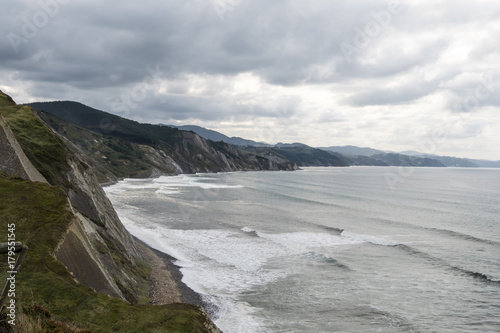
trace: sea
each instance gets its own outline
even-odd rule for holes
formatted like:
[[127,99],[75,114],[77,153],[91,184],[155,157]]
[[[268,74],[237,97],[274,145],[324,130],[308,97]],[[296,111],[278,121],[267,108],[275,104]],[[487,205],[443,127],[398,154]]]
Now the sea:
[[134,235],[151,246],[176,258],[186,284],[202,296],[215,323],[224,333],[279,332],[500,332],[500,169],[364,167],[332,168],[314,167],[296,171],[248,172],[184,175],[151,179],[126,179],[105,189],[126,228]]

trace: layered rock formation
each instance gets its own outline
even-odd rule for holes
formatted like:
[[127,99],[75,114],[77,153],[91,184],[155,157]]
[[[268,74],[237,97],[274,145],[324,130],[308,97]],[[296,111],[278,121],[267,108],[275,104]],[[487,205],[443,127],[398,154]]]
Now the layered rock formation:
[[[17,106],[11,98],[0,92],[0,170],[2,178],[9,177],[20,178],[35,182],[42,182],[61,189],[66,194],[69,209],[72,214],[66,228],[53,252],[53,256],[66,267],[76,281],[101,293],[124,300],[131,304],[146,303],[149,290],[148,273],[150,269],[146,256],[138,249],[133,238],[123,226],[95,175],[91,164],[81,152],[69,141],[65,142],[42,121],[34,110],[26,106]],[[219,332],[203,310],[199,309],[196,318],[203,318],[201,324],[206,332]]]

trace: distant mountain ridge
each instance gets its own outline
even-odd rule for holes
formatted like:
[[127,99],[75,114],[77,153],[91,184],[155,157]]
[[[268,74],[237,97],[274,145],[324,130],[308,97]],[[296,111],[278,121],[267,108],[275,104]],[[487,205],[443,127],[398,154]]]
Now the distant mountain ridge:
[[427,167],[445,167],[447,166],[435,159],[425,157],[411,156],[401,154],[393,153],[386,153],[382,154],[378,154],[370,156],[372,158],[384,162],[388,165],[393,166],[404,166]]
[[345,146],[337,146],[323,147],[319,147],[319,148],[324,150],[329,151],[340,153],[346,155],[356,155],[369,156],[377,154],[381,154],[385,153],[384,151],[371,148],[367,147],[360,147],[349,145]]
[[[351,145],[314,148],[301,143],[278,143],[274,145],[238,137],[230,137],[222,133],[199,126],[191,125],[180,126],[159,124],[158,125],[142,124],[88,107],[79,102],[60,102],[30,103],[33,108],[40,110],[50,108],[49,112],[70,122],[86,128],[91,131],[106,134],[112,133],[120,139],[143,145],[149,145],[162,141],[176,140],[169,137],[177,131],[181,133],[191,132],[215,145],[226,144],[225,151],[242,149],[254,156],[254,166],[260,164],[259,168],[268,168],[262,164],[266,158],[269,163],[283,163],[292,161],[301,166],[348,166],[352,165],[369,166],[409,166],[432,167],[500,167],[500,161],[478,160],[445,156],[432,155],[410,150],[399,153],[380,150],[368,147],[360,147]],[[185,172],[193,172],[193,168],[188,167],[194,161],[187,161],[169,169],[171,173],[176,173],[175,169],[187,168]],[[270,168],[280,168],[291,169],[291,164],[279,166],[274,165]],[[165,160],[157,156],[153,159],[157,164],[162,164]],[[186,149],[182,153],[178,152],[177,158],[181,160],[183,154],[190,155]],[[126,150],[122,141],[121,155]],[[207,170],[216,168],[213,163]],[[330,153],[330,155],[323,154],[319,150]],[[136,151],[136,155],[141,155],[141,151]],[[148,176],[148,172],[140,174]],[[84,117],[78,114],[84,112]],[[72,113],[66,112],[70,108]],[[142,168],[149,168],[142,164]],[[250,165],[246,164],[247,170]],[[232,166],[225,169],[230,170]]]
[[302,144],[283,144],[279,146],[278,145],[269,147],[244,147],[245,150],[265,157],[270,159],[289,160],[294,162],[299,166],[326,166],[345,167],[349,165],[345,159],[339,154],[329,152]]
[[[179,130],[190,131],[194,132],[204,138],[209,140],[216,141],[222,141],[229,144],[240,146],[244,146],[265,147],[270,145],[267,143],[244,139],[240,137],[229,137],[219,132],[205,128],[200,126],[192,125],[185,125],[181,126],[171,125],[166,125],[168,126],[178,128]],[[166,126],[161,124],[159,125]]]
[[277,162],[255,154],[250,154],[224,142],[217,142],[205,139],[193,132],[189,132],[166,126],[143,124],[92,108],[77,102],[65,101],[56,102],[31,103],[30,106],[37,110],[40,117],[56,132],[64,137],[81,151],[85,153],[98,172],[99,180],[104,182],[126,177],[156,177],[162,175],[173,175],[183,173],[234,171],[253,170],[292,170],[297,167],[290,161],[284,161]]
[[480,159],[462,158],[447,156],[442,156],[431,154],[427,154],[415,151],[407,151],[402,153],[409,155],[413,155],[425,157],[429,157],[438,160],[444,164],[448,167],[474,167],[495,168],[500,168],[500,161],[486,160]]

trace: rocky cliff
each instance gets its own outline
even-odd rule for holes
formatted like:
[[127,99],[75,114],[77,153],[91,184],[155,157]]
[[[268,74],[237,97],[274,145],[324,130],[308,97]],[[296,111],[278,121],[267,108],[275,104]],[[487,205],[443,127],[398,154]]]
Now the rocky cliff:
[[223,142],[216,142],[205,139],[193,132],[180,130],[166,126],[143,124],[95,109],[79,103],[66,101],[60,102],[32,103],[31,106],[38,110],[41,118],[56,132],[70,142],[84,154],[97,171],[100,182],[113,181],[121,177],[148,177],[186,173],[261,170],[293,170],[297,168],[296,164],[286,159],[279,161],[268,158],[262,154],[247,152]]
[[[103,190],[85,153],[68,140],[59,137],[42,121],[34,110],[27,106],[19,106],[8,96],[0,92],[0,177],[2,182],[0,214],[2,222],[13,221],[18,223],[20,241],[29,243],[31,260],[35,257],[46,258],[23,266],[23,272],[27,288],[31,290],[31,309],[28,300],[27,289],[21,289],[19,294],[26,298],[21,301],[24,317],[28,322],[35,317],[33,307],[47,314],[47,319],[54,315],[55,319],[46,325],[70,321],[76,327],[106,331],[116,330],[106,326],[108,306],[120,312],[115,315],[118,325],[126,325],[135,312],[147,311],[158,316],[145,322],[141,317],[129,325],[160,325],[170,316],[175,327],[174,321],[182,322],[194,332],[213,332],[217,331],[204,312],[197,307],[181,306],[169,309],[162,307],[145,310],[144,305],[133,310],[125,304],[148,304],[149,283],[148,278],[151,269],[145,256],[138,249],[134,240],[121,223]],[[51,299],[43,298],[44,291],[52,286],[40,286],[36,283],[43,278],[51,280],[55,288]],[[60,304],[79,309],[89,316],[78,319],[62,308]],[[117,303],[110,298],[102,298],[103,293],[123,301]],[[46,238],[48,246],[42,248],[39,244]],[[75,298],[72,293],[78,293],[82,299]],[[38,204],[43,198],[45,205]],[[49,220],[47,216],[58,216]],[[82,290],[80,286],[91,288]],[[150,154],[161,154],[156,151]]]

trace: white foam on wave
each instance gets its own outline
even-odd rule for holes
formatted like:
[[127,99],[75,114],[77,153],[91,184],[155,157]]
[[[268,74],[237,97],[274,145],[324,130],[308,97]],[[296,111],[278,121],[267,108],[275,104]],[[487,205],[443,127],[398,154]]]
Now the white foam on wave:
[[225,188],[229,189],[240,188],[244,188],[244,186],[240,185],[228,185],[222,184],[204,183],[195,183],[194,186],[197,186],[206,189],[221,189]]
[[116,184],[108,186],[104,188],[105,192],[109,195],[120,195],[127,192],[129,190],[155,190],[155,193],[168,196],[178,194],[182,192],[181,188],[191,188],[195,187],[208,190],[213,189],[235,189],[242,188],[245,186],[239,185],[215,183],[215,178],[197,176],[195,175],[180,175],[176,176],[163,176],[153,179],[134,179],[128,178],[120,181]]
[[124,184],[123,188],[128,189],[133,189],[131,190],[138,189],[136,190],[147,189],[151,189],[158,188],[158,185],[154,184],[146,183],[139,185],[134,185],[126,184],[126,185]]
[[344,238],[327,233],[317,232],[295,232],[289,233],[269,234],[258,232],[259,237],[271,240],[276,243],[280,244],[285,247],[294,254],[306,253],[316,248],[337,246],[353,244],[357,243],[357,241]]
[[[366,242],[366,237],[354,237],[351,232],[341,236],[323,232],[264,233],[246,226],[239,230],[221,229],[210,229],[192,230],[170,229],[166,226],[133,219],[120,215],[123,223],[132,234],[151,246],[176,258],[183,275],[183,282],[218,308],[214,322],[225,332],[265,332],[264,322],[253,314],[260,309],[251,306],[240,299],[242,294],[256,288],[283,279],[292,273],[293,265],[288,264],[295,256],[326,248]],[[277,262],[285,263],[276,267],[274,258],[280,258]],[[251,237],[246,233],[255,233],[259,237]],[[266,265],[273,261],[272,266]]]
[[112,194],[119,194],[127,191],[126,190],[126,189],[118,187],[116,185],[112,185],[103,188],[105,192],[107,195]]
[[[197,187],[205,189],[212,189],[235,188],[241,188],[245,187],[240,185],[222,184],[213,182],[216,179],[208,177],[204,177],[189,175],[180,175],[178,176],[162,176],[158,178],[152,180],[153,183],[160,184],[164,186],[189,187]],[[211,182],[206,182],[208,181],[213,181]]]
[[268,259],[277,256],[290,254],[288,250],[282,246],[264,239],[256,238],[240,238],[238,232],[226,230],[187,230],[169,229],[161,225],[151,226],[151,224],[135,221],[125,216],[120,216],[121,220],[130,233],[154,248],[175,257],[183,275],[183,282],[197,292],[203,295],[209,301],[214,303],[219,311],[215,323],[225,332],[263,332],[262,323],[251,315],[256,309],[237,299],[239,294],[254,287],[276,281],[286,276],[287,272],[276,269],[266,269],[262,267]]
[[[140,180],[122,180],[115,184],[105,187],[104,186],[104,191],[108,194],[119,194],[127,191],[128,190],[134,190],[153,189],[158,188],[158,185],[149,183],[147,180],[142,179]],[[137,183],[142,182],[142,185]]]
[[359,234],[348,231],[344,231],[341,233],[341,237],[348,240],[355,242],[364,243],[369,243],[377,245],[392,246],[399,245],[400,243],[391,240],[384,237],[369,235]]
[[241,232],[242,231],[246,233],[256,232],[256,230],[248,227],[245,227],[241,228]]
[[159,227],[149,224],[139,223],[129,218],[118,212],[119,217],[123,224],[130,233],[136,237],[150,246],[160,251],[170,255],[177,259],[182,261],[189,265],[190,261],[187,256],[186,258],[182,252],[177,250],[175,247],[169,246],[169,244],[165,242],[161,234],[158,233]]
[[175,194],[179,194],[181,192],[178,189],[174,188],[166,189],[162,187],[161,189],[155,191],[156,194],[171,195]]
[[119,181],[118,183],[123,182],[142,182],[148,179],[146,178],[124,178],[124,179]]

